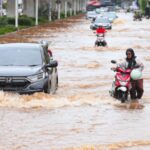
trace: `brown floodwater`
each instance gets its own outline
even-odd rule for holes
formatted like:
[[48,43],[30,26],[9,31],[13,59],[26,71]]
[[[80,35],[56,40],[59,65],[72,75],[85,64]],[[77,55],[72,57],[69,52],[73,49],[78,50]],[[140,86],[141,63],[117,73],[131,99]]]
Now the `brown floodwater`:
[[[85,17],[81,15],[41,26],[20,31],[0,37],[1,43],[14,42],[37,42],[43,39],[50,41],[50,47],[53,51],[54,59],[57,59],[59,63],[58,69],[59,79],[59,88],[55,95],[50,95],[42,93],[36,93],[32,95],[21,95],[14,93],[0,92],[0,150],[34,150],[67,149],[104,150],[141,150],[150,149],[150,133],[149,129],[150,121],[150,72],[149,64],[150,60],[150,31],[149,20],[144,19],[142,22],[133,22],[131,14],[118,13],[119,18],[114,23],[111,31],[108,31],[106,37],[108,44],[108,48],[95,48],[94,44],[96,37],[90,29],[90,21],[85,19]],[[123,104],[109,96],[109,92],[114,74],[110,69],[111,65],[109,60],[113,59],[120,60],[125,57],[125,50],[130,47],[134,48],[137,57],[141,59],[145,66],[143,74],[144,79],[144,93],[141,103],[136,102]]]

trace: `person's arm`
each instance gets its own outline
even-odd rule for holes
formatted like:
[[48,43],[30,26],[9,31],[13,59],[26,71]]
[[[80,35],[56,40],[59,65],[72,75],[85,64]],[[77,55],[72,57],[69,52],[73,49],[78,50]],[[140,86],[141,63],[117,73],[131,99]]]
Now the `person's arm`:
[[143,71],[144,67],[143,63],[139,60],[136,60],[136,64],[137,68],[141,71]]

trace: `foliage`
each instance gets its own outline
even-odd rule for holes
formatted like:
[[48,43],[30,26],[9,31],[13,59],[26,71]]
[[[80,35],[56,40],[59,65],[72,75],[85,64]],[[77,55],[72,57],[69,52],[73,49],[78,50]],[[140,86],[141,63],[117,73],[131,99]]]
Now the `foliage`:
[[5,27],[0,27],[0,34],[4,34],[18,30],[13,26],[7,26]]
[[63,12],[61,12],[60,17],[61,19],[65,18],[65,13]]
[[138,3],[139,1],[140,8],[142,11],[143,14],[145,11],[145,9],[147,5],[147,0],[139,0]]
[[34,23],[32,19],[28,17],[23,17],[22,15],[19,19],[19,25],[24,26],[30,26],[34,25]]
[[7,25],[8,24],[8,20],[7,17],[0,17],[0,27],[3,27]]

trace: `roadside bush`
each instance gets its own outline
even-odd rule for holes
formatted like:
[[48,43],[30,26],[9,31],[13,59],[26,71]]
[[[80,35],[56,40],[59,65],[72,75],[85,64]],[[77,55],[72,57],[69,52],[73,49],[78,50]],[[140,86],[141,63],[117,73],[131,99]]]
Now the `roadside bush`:
[[48,22],[48,18],[44,17],[39,17],[39,22],[40,24],[47,23]]
[[13,25],[15,25],[15,18],[8,17],[8,24]]
[[63,11],[60,15],[61,20],[62,19],[65,18],[65,13]]
[[69,17],[70,16],[70,12],[67,12],[67,16]]
[[17,30],[14,26],[9,26],[5,27],[0,27],[0,34],[5,34],[11,32],[13,32]]
[[32,19],[28,17],[20,17],[19,20],[19,25],[24,26],[30,26],[34,25],[34,23]]
[[147,0],[138,0],[140,7],[140,8],[142,11],[143,14],[144,12],[147,4]]
[[6,17],[0,17],[0,27],[3,27],[7,25],[8,23],[8,21]]
[[[32,19],[33,18],[25,17],[27,16],[23,16],[19,17],[19,20],[18,21],[19,25],[24,26],[30,26],[34,25],[34,23]],[[8,24],[11,25],[15,25],[15,18],[8,18]]]

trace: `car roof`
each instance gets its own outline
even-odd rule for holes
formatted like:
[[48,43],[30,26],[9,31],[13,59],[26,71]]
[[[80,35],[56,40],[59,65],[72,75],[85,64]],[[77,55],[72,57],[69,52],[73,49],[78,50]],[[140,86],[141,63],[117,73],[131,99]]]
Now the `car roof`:
[[19,47],[28,48],[41,48],[41,45],[37,43],[9,43],[5,44],[0,44],[0,48],[4,47],[7,48],[7,47],[10,48],[8,47],[13,48]]

